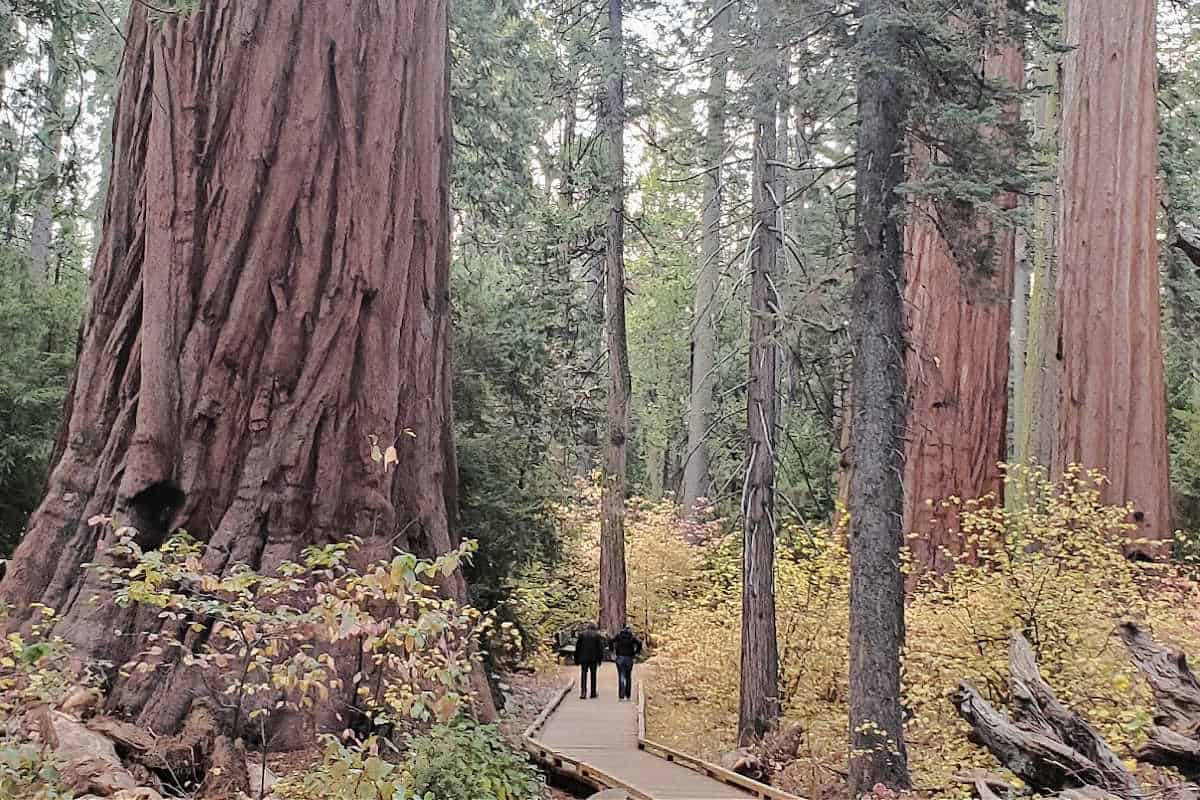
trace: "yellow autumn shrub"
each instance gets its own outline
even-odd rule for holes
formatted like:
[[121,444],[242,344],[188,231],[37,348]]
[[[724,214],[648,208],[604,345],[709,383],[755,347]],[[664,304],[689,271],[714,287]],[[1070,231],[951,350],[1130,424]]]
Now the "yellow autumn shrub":
[[[520,577],[513,591],[512,609],[528,639],[543,656],[551,649],[555,633],[569,626],[598,618],[597,574],[599,570],[600,488],[593,485],[580,485],[578,501],[555,508],[559,529],[560,553],[549,569],[539,565]],[[653,502],[633,497],[626,505],[626,550],[629,622],[639,635],[653,642],[681,603],[695,594],[703,550],[684,542],[685,527],[671,502]]]
[[[1039,469],[1011,468],[1007,477],[1008,507],[953,498],[944,502],[962,505],[961,530],[979,547],[976,563],[961,562],[948,576],[922,578],[909,599],[904,677],[909,721],[905,731],[914,782],[924,793],[955,797],[969,794],[952,776],[970,766],[998,767],[991,755],[966,741],[966,729],[947,698],[961,679],[969,680],[993,702],[1004,703],[1008,690],[1007,644],[1012,631],[1024,632],[1036,649],[1044,674],[1062,699],[1092,722],[1122,756],[1131,756],[1153,714],[1150,695],[1114,634],[1117,623],[1131,618],[1149,626],[1159,638],[1200,654],[1196,584],[1182,566],[1133,562],[1122,555],[1128,509],[1101,504],[1102,476],[1073,469],[1061,482],[1049,482]],[[841,530],[807,533],[789,529],[781,532],[777,571],[777,621],[781,660],[781,697],[788,725],[798,723],[806,732],[800,759],[785,771],[784,786],[810,798],[841,794],[840,770],[846,761],[848,588],[849,560]],[[651,735],[711,757],[734,748],[737,715],[740,614],[739,548],[729,543],[714,548],[704,572],[707,585],[673,615],[656,656]]]

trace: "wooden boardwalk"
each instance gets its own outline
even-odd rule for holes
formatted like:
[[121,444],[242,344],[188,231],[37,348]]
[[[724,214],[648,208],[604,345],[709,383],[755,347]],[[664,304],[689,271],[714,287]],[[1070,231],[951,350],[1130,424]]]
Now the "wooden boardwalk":
[[618,702],[616,666],[606,663],[600,669],[597,699],[581,700],[578,694],[577,677],[526,732],[526,746],[538,759],[552,768],[601,788],[619,789],[634,800],[742,800],[755,797],[773,800],[797,800],[788,795],[645,739],[639,690],[632,701]]

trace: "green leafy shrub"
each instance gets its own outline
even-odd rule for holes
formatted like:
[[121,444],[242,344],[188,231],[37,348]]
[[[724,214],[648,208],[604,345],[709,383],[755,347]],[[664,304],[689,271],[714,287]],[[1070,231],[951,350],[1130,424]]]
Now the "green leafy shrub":
[[[245,722],[262,728],[275,711],[304,711],[344,688],[330,649],[356,640],[362,668],[353,678],[353,692],[374,727],[408,721],[452,720],[469,700],[468,678],[481,641],[490,640],[499,647],[491,616],[442,596],[436,580],[454,573],[475,549],[472,541],[428,561],[400,552],[359,569],[350,561],[360,545],[359,539],[304,550],[300,562],[283,562],[272,576],[239,564],[220,576],[207,571],[203,563],[204,545],[181,532],[155,550],[143,553],[129,528],[119,528],[110,555],[117,565],[95,565],[112,583],[117,603],[162,609],[158,616],[173,625],[146,635],[146,648],[122,668],[122,673],[170,671],[177,663],[213,674],[214,701],[228,713],[231,729],[241,736]],[[210,631],[197,648],[189,636]],[[95,517],[92,524],[113,524],[109,518]]]
[[0,798],[21,798],[25,800],[69,800],[75,795],[62,788],[58,768],[52,759],[47,756],[44,747],[38,744],[7,739],[0,741]]
[[373,736],[360,744],[348,745],[331,736],[325,736],[322,761],[307,772],[284,777],[273,787],[272,794],[282,800],[405,800],[412,796],[403,785],[403,774],[397,765],[381,757],[379,751],[380,740]]
[[[543,796],[543,782],[538,772],[522,755],[507,744],[496,726],[478,724],[464,718],[451,723],[435,725],[424,734],[410,738],[407,753],[401,754],[386,740],[374,736],[361,743],[346,744],[327,736],[322,760],[306,773],[287,777],[274,787],[273,794],[285,800],[478,800],[540,800]],[[392,751],[385,757],[382,752],[386,748]]]
[[438,800],[534,800],[542,797],[543,785],[539,774],[524,756],[507,745],[495,725],[480,725],[467,720],[460,720],[450,724],[436,726],[427,733],[411,740],[406,769],[409,775],[408,786],[416,797]]

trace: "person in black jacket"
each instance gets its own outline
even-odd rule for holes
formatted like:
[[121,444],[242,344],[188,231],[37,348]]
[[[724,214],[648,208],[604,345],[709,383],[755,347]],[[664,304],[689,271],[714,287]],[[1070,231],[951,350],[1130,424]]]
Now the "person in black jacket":
[[625,626],[612,641],[612,647],[617,667],[619,684],[619,700],[627,700],[631,698],[632,674],[635,658],[641,652],[642,644],[632,633],[629,628]]
[[579,635],[576,641],[574,657],[576,663],[581,667],[580,688],[580,699],[588,699],[589,695],[587,689],[590,677],[590,698],[597,698],[596,688],[597,670],[603,659],[606,643],[605,637],[599,632],[595,623],[589,623]]

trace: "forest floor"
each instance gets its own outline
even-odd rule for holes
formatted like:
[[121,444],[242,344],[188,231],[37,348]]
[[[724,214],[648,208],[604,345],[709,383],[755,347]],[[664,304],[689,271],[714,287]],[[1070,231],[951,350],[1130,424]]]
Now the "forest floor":
[[[521,748],[524,732],[561,689],[565,673],[563,669],[548,666],[537,671],[500,674],[499,679],[500,688],[504,698],[504,705],[499,723],[502,733],[514,747]],[[545,795],[551,800],[576,800],[576,796],[549,786]]]

